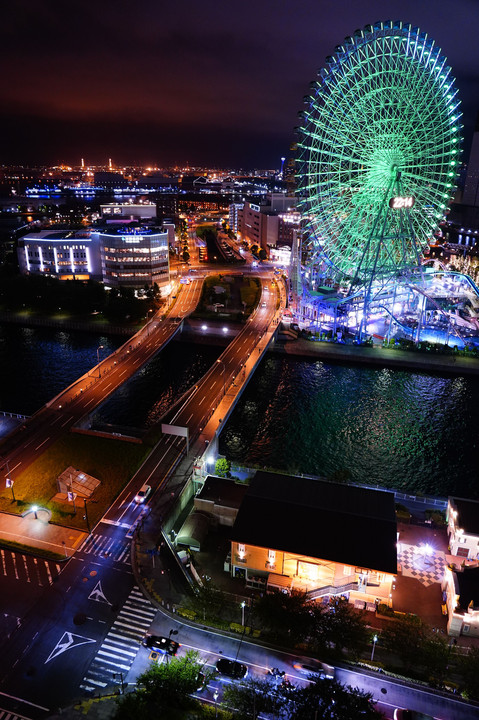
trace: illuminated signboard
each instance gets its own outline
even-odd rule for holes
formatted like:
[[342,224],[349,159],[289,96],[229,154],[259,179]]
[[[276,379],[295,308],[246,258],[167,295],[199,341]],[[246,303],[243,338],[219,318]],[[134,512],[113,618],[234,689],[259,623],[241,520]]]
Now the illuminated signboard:
[[398,196],[390,198],[389,203],[389,207],[393,209],[403,209],[407,208],[408,209],[413,207],[416,199],[412,196]]

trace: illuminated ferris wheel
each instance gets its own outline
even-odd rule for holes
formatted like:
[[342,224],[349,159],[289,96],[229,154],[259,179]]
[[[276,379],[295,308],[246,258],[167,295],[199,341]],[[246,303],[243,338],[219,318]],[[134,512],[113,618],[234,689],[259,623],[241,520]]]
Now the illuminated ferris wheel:
[[340,277],[364,284],[374,277],[390,276],[419,266],[421,253],[444,215],[454,192],[460,154],[461,132],[459,102],[450,67],[432,39],[409,24],[388,21],[366,26],[337,46],[311,87],[299,132],[297,183],[300,209],[313,250]]

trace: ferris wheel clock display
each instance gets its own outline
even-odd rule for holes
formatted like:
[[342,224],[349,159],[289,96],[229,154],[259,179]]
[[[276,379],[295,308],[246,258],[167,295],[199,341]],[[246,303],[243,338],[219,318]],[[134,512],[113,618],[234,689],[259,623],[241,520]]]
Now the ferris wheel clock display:
[[379,277],[419,267],[421,253],[442,218],[453,195],[460,161],[461,128],[459,102],[450,67],[433,40],[410,24],[389,21],[366,26],[337,46],[311,87],[299,130],[297,183],[300,209],[313,250],[338,276],[364,283],[370,281],[372,275]]

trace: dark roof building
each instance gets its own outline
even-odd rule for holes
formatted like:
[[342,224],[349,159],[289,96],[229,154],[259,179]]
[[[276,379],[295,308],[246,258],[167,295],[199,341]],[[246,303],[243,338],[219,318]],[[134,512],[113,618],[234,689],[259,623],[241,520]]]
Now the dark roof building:
[[231,535],[232,541],[347,564],[352,566],[395,574],[397,570],[397,532],[394,494],[390,492],[259,471],[249,486],[236,518]]

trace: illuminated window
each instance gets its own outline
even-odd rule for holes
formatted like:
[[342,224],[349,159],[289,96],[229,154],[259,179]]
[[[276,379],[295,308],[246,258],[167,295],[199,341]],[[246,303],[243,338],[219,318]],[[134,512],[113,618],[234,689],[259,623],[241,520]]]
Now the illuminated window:
[[241,558],[243,558],[245,555],[245,544],[239,543],[238,546],[238,553]]
[[274,550],[268,550],[268,560],[270,564],[274,564],[276,559],[276,551]]

